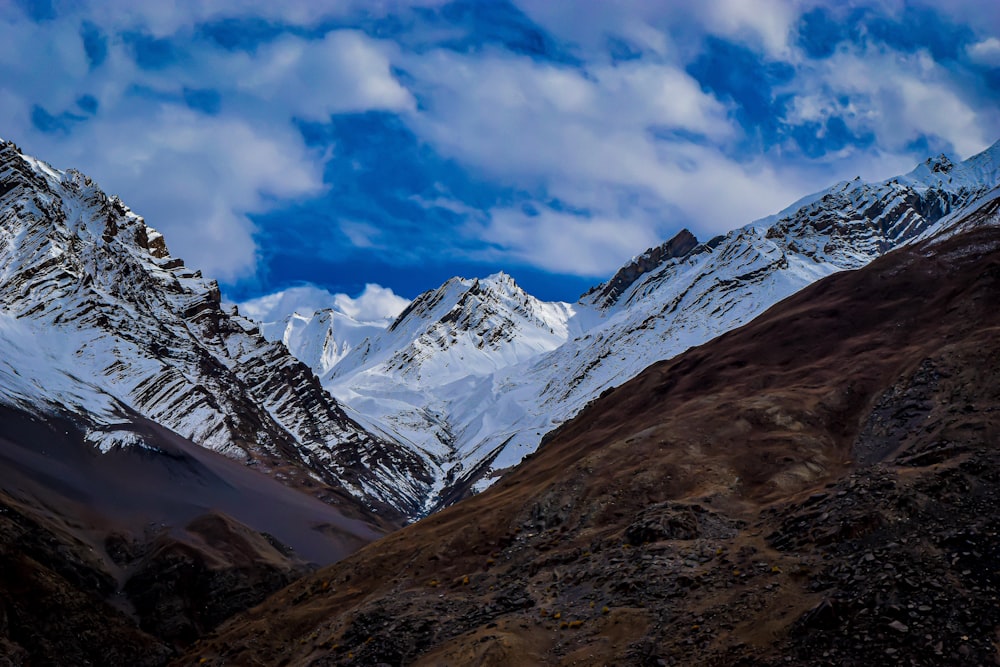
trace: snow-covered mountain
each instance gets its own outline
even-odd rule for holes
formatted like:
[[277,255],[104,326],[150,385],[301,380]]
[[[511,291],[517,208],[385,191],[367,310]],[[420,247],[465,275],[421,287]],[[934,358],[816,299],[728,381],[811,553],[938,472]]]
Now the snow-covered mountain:
[[218,285],[169,254],[164,239],[117,198],[105,195],[89,178],[73,170],[62,172],[23,154],[11,142],[0,143],[0,350],[0,402],[39,414],[58,414],[85,426],[88,440],[101,451],[144,445],[128,424],[137,414],[154,421],[199,444],[252,465],[284,481],[332,498],[353,496],[382,513],[412,515],[429,491],[435,477],[415,451],[369,432],[350,418],[323,388],[311,370],[289,354],[285,346],[266,341],[255,323],[222,308]]
[[880,182],[847,181],[805,198],[777,214],[703,242],[687,231],[635,258],[607,282],[590,290],[575,304],[539,302],[502,274],[479,280],[455,279],[418,297],[390,326],[375,332],[339,327],[354,336],[338,338],[337,320],[325,311],[302,317],[302,329],[316,330],[309,337],[284,337],[295,355],[310,362],[327,388],[367,426],[411,446],[435,474],[434,494],[426,498],[425,511],[449,502],[470,489],[483,489],[491,483],[494,473],[514,465],[537,448],[542,437],[603,392],[627,380],[656,360],[668,358],[747,322],[777,302],[813,282],[836,271],[859,268],[898,245],[935,231],[1000,183],[1000,143],[962,163],[942,155],[928,160],[910,173]]

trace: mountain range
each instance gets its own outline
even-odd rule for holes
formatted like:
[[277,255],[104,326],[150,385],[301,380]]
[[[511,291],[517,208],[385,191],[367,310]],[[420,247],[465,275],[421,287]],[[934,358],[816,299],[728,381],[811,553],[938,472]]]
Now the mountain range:
[[[1000,473],[992,452],[997,390],[995,352],[1000,144],[963,162],[939,155],[902,176],[876,183],[846,181],[723,236],[701,241],[687,231],[643,253],[572,304],[540,302],[503,273],[477,279],[455,278],[417,297],[393,321],[361,322],[336,309],[288,313],[259,324],[223,302],[218,285],[170,254],[165,239],[120,200],[74,170],[60,171],[3,141],[0,145],[0,552],[0,652],[8,664],[327,664],[496,664],[684,661],[686,654],[708,664],[808,662],[815,650],[832,665],[862,660],[869,649],[913,653],[894,624],[926,630],[928,655],[984,658],[994,582],[989,512]],[[927,627],[919,609],[941,609],[941,627]],[[754,613],[772,619],[773,633],[757,634]],[[931,594],[913,581],[937,581]]]
[[417,297],[392,323],[361,323],[334,309],[298,312],[292,302],[283,318],[263,324],[265,337],[286,343],[291,352],[313,368],[324,387],[370,429],[410,449],[432,478],[429,495],[409,500],[425,514],[487,487],[537,447],[545,434],[574,415],[603,392],[627,380],[654,361],[666,359],[748,322],[781,299],[834,272],[859,268],[892,249],[929,233],[952,212],[959,211],[1000,184],[1000,145],[962,162],[941,155],[926,161],[905,175],[870,184],[855,178],[805,198],[777,214],[703,242],[687,231],[633,259],[608,281],[591,289],[574,304],[541,302],[525,292],[503,273],[479,279],[456,278]]
[[1000,530],[995,509],[1000,497],[1000,316],[1000,198],[995,190],[910,242],[856,270],[836,272],[783,300],[746,324],[649,368],[598,399],[547,437],[537,452],[485,491],[448,507],[296,582],[193,646],[177,664],[404,665],[737,665],[744,666],[993,664],[997,654]]

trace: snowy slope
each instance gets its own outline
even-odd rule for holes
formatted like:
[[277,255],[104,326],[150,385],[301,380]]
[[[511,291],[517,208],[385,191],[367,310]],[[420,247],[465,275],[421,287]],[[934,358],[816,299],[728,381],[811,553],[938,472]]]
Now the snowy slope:
[[[833,272],[860,267],[896,246],[936,230],[1000,183],[1000,146],[996,146],[961,163],[942,155],[928,160],[908,174],[878,183],[847,181],[805,198],[781,212],[703,243],[685,230],[662,246],[646,251],[574,304],[547,304],[533,299],[502,274],[477,281],[456,278],[417,298],[391,326],[362,340],[344,338],[340,344],[351,349],[332,364],[316,363],[318,334],[309,338],[312,346],[288,339],[293,354],[310,361],[329,390],[348,407],[367,416],[367,424],[410,444],[435,472],[437,497],[427,498],[426,510],[450,501],[467,488],[482,489],[491,482],[491,474],[515,464],[537,447],[543,435],[575,414],[600,393],[627,380],[654,361],[670,357],[747,322],[783,298]],[[335,330],[323,344],[336,346]]]
[[[418,296],[391,324],[378,328],[374,323],[360,323],[331,308],[307,317],[295,313],[281,326],[264,325],[265,333],[274,340],[283,339],[300,359],[309,361],[331,393],[351,409],[351,415],[370,430],[410,445],[436,474],[436,492],[446,489],[456,447],[452,419],[446,404],[465,393],[467,386],[478,378],[488,378],[501,369],[530,360],[565,343],[575,331],[571,326],[575,311],[569,304],[542,302],[527,294],[507,274],[500,273],[481,279],[453,278],[437,289]],[[426,497],[433,505],[434,493]]]
[[374,508],[411,514],[433,480],[420,458],[409,449],[364,431],[321,387],[315,375],[281,345],[265,341],[256,324],[222,308],[218,286],[170,255],[163,238],[115,197],[107,197],[90,179],[73,170],[62,172],[23,154],[12,143],[0,143],[0,347],[5,351],[0,366],[0,401],[36,412],[60,413],[88,426],[94,444],[108,450],[115,427],[136,412],[204,446],[252,465],[290,483],[321,488],[317,481],[348,492]]

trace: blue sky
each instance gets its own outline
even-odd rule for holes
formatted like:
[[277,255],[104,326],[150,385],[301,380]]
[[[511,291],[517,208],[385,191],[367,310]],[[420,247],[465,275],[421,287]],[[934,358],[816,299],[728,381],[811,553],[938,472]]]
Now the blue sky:
[[839,2],[744,0],[674,2],[581,0],[443,1],[439,0],[174,2],[15,0],[0,6],[0,135],[60,168],[74,167],[93,177],[163,232],[172,251],[220,282],[229,298],[240,301],[304,284],[390,310],[453,275],[480,276],[504,269],[539,298],[571,300],[636,254],[687,227],[701,237],[710,237],[779,210],[799,197],[846,178],[887,178],[940,151],[966,158],[1000,138],[1000,5],[970,0]]

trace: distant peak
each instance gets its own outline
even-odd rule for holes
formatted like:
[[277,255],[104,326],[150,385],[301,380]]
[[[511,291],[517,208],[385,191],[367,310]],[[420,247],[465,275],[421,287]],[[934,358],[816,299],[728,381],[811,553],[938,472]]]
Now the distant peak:
[[512,276],[501,270],[482,279],[478,282],[486,282],[495,285],[500,288],[508,290],[520,291],[521,289]]
[[502,270],[497,272],[486,277],[485,280],[489,280],[497,282],[514,282],[512,277],[508,274]]

